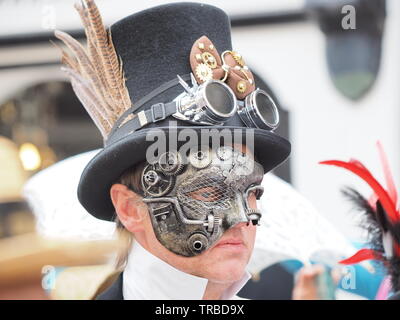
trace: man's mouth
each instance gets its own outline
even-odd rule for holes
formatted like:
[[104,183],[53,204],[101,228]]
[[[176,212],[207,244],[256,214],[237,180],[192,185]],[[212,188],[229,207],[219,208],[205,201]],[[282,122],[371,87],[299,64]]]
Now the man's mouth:
[[226,248],[230,248],[228,247],[235,248],[244,247],[244,243],[242,240],[238,239],[233,239],[234,238],[230,239],[226,239],[222,240],[215,245],[215,247],[221,248],[225,247]]

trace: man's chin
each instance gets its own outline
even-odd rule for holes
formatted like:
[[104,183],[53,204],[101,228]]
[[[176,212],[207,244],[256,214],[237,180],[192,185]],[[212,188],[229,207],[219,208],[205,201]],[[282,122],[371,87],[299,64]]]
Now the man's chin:
[[245,272],[246,264],[230,263],[227,263],[216,266],[211,277],[209,277],[209,279],[213,279],[214,282],[227,283],[235,282],[241,280]]
[[214,253],[216,254],[214,259],[210,257],[214,262],[212,266],[210,266],[210,270],[214,274],[214,278],[223,282],[228,281],[236,281],[241,279],[244,273],[249,260],[249,256],[247,251],[243,252],[240,254],[227,250],[216,250]]

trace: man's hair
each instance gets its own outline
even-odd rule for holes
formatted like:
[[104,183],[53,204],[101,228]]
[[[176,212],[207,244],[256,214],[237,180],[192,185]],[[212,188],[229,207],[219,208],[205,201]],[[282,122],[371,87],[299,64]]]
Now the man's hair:
[[[115,262],[115,266],[117,269],[121,269],[125,267],[131,246],[134,239],[133,234],[127,230],[119,219],[117,214],[115,214],[116,232],[118,237],[121,237],[123,243],[123,247],[119,251]],[[144,196],[143,190],[141,184],[141,175],[144,168],[146,164],[146,161],[125,170],[116,182],[117,183],[127,186],[131,190],[140,196]]]
[[147,163],[146,162],[142,162],[137,165],[131,167],[125,170],[117,181],[117,182],[126,186],[131,190],[137,194],[141,196],[143,196],[144,195],[141,183],[141,175],[144,168]]

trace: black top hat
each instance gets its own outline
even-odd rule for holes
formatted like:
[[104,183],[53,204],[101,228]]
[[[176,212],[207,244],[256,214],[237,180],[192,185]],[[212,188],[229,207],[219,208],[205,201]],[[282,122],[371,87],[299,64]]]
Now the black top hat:
[[[102,26],[97,10],[92,0],[84,0],[84,7],[77,7],[83,18],[89,40],[88,56],[91,58],[90,42],[115,51],[120,60],[126,87],[126,92],[123,87],[105,99],[116,101],[125,106],[122,110],[114,111],[119,108],[111,108],[111,121],[105,118],[108,114],[103,110],[91,110],[88,102],[99,102],[83,91],[81,84],[85,75],[73,73],[74,63],[64,57],[75,91],[82,102],[92,116],[97,116],[97,126],[102,127],[106,146],[89,163],[82,174],[78,189],[78,198],[89,213],[100,219],[111,220],[114,215],[114,210],[110,197],[110,188],[127,168],[146,160],[146,150],[155,141],[147,141],[146,136],[156,128],[168,132],[178,133],[183,129],[191,128],[198,132],[202,129],[217,129],[239,130],[244,137],[248,129],[236,114],[222,126],[197,125],[170,117],[163,118],[162,114],[157,120],[137,130],[137,124],[132,119],[132,114],[137,114],[139,110],[149,112],[154,104],[170,102],[183,92],[183,87],[177,81],[178,74],[186,81],[190,80],[191,67],[189,57],[194,42],[202,36],[208,37],[219,51],[232,50],[229,18],[223,11],[213,6],[196,3],[175,3],[155,7],[131,15],[113,24],[110,29],[110,42],[94,39],[100,32],[88,32],[88,28]],[[268,130],[254,129],[254,152],[266,173],[285,160],[290,152],[290,142]],[[57,36],[71,48],[66,35],[58,32]],[[107,67],[114,64],[119,65],[111,58]],[[107,88],[118,87],[111,81]],[[100,90],[92,89],[93,96]],[[133,106],[127,105],[127,96]],[[106,51],[106,59],[110,55],[110,51]],[[99,60],[93,59],[93,65]],[[98,72],[97,64],[93,68]],[[185,142],[178,142],[178,147]],[[98,82],[104,81],[99,77]]]

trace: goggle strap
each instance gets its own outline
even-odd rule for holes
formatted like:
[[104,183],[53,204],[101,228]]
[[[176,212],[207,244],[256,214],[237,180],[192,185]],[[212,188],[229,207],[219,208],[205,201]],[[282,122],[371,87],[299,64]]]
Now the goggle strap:
[[[165,83],[158,87],[142,98],[138,101],[121,115],[115,123],[109,135],[110,138],[121,125],[128,115],[138,112],[145,104],[155,97],[159,95],[169,89],[179,84],[179,80],[176,76],[175,78]],[[192,80],[190,74],[186,74],[179,77],[186,81]]]
[[[134,118],[126,122],[124,125],[129,125],[131,133],[151,123],[154,123],[165,119],[173,114],[177,111],[177,104],[173,101],[166,104],[162,103],[158,103],[153,105],[147,110],[138,112]],[[111,134],[108,141],[112,138]]]

